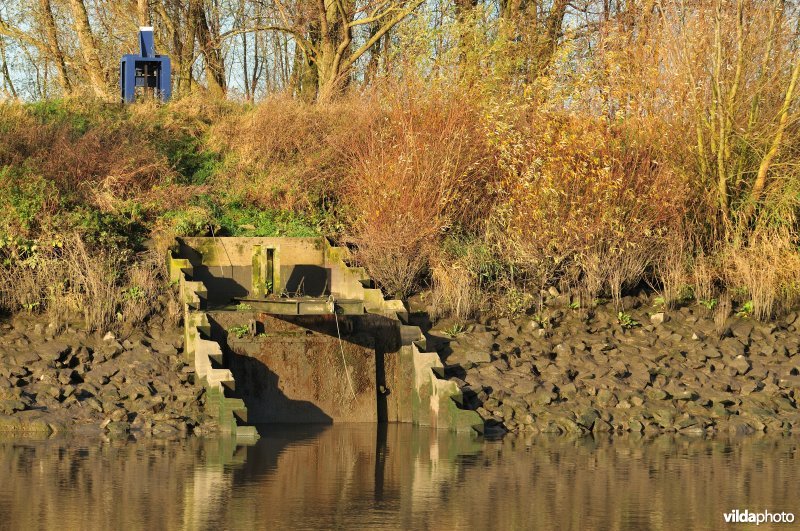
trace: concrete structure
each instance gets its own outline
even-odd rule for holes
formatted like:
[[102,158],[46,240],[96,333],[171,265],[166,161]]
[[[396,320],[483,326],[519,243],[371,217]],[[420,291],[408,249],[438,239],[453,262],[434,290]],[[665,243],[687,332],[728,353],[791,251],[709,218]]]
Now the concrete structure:
[[409,323],[409,314],[400,300],[385,300],[362,269],[347,266],[348,250],[330,245],[325,238],[253,238],[179,238],[168,257],[171,280],[179,283],[184,308],[185,351],[208,390],[208,404],[220,420],[223,431],[245,438],[257,435],[250,423],[287,422],[407,422],[461,431],[482,427],[483,421],[476,412],[459,408],[463,398],[455,383],[441,378],[444,369],[437,353],[428,351],[423,331]]

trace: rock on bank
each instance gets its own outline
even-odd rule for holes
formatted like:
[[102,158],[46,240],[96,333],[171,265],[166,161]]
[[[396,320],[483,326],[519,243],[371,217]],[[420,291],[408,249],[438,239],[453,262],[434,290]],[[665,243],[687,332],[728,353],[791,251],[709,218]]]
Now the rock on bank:
[[70,327],[60,331],[55,325],[47,325],[30,316],[20,315],[0,325],[0,432],[33,432],[47,434],[64,430],[93,432],[104,431],[111,435],[181,436],[192,433],[201,434],[215,430],[212,420],[203,412],[204,389],[194,383],[194,370],[181,359],[182,335],[179,328],[158,324],[119,338],[112,335],[88,334]]
[[620,317],[611,304],[599,305],[588,311],[555,304],[538,315],[512,320],[502,319],[467,326],[467,332],[456,336],[442,354],[447,376],[458,383],[467,399],[467,406],[478,411],[490,426],[512,431],[575,433],[626,431],[651,433],[672,432],[700,434],[718,432],[800,432],[800,413],[797,402],[800,397],[800,320],[795,312],[775,322],[762,323],[748,317],[730,317],[720,331],[709,311],[700,306],[689,306],[664,314],[649,295],[625,298],[626,314]]

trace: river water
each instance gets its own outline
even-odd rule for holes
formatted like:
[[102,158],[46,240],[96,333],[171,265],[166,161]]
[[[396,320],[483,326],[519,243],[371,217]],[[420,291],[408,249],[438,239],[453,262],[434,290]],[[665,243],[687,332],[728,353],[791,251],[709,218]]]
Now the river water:
[[662,436],[652,439],[624,436],[610,438],[508,437],[493,441],[402,425],[338,425],[334,426],[269,426],[255,446],[236,446],[225,440],[143,441],[111,441],[59,438],[40,441],[19,439],[0,441],[0,529],[113,530],[208,529],[569,529],[581,530],[792,529],[800,524],[747,525],[725,523],[723,513],[733,510],[792,512],[800,519],[800,466],[797,459],[798,437],[746,437],[738,439],[709,439]]

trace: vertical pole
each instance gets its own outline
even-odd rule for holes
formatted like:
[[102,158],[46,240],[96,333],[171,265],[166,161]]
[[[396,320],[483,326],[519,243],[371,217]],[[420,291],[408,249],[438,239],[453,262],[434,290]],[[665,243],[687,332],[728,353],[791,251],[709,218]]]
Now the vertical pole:
[[258,298],[262,297],[266,294],[264,289],[265,285],[263,273],[264,269],[262,247],[261,245],[254,245],[252,251],[252,270],[251,274],[252,278],[250,293],[251,297]]
[[135,60],[131,57],[127,56],[123,58],[121,65],[122,75],[122,98],[125,103],[133,103],[135,99],[135,85],[136,81],[135,68]]
[[169,57],[160,57],[160,66],[158,80],[159,85],[158,87],[161,98],[163,102],[167,102],[171,97],[171,65]]

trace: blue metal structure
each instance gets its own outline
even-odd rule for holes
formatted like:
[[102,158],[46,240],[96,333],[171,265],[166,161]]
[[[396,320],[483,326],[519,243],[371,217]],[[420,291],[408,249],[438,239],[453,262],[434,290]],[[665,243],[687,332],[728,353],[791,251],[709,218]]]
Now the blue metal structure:
[[139,31],[140,55],[127,54],[121,59],[120,70],[120,83],[122,100],[126,103],[131,103],[135,101],[137,87],[141,88],[146,93],[151,93],[165,102],[171,98],[171,64],[168,56],[155,54],[153,27],[141,27]]

